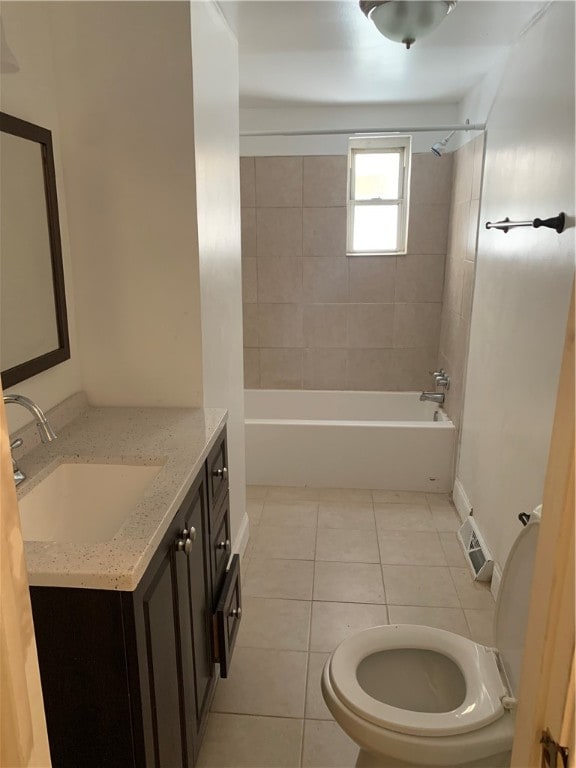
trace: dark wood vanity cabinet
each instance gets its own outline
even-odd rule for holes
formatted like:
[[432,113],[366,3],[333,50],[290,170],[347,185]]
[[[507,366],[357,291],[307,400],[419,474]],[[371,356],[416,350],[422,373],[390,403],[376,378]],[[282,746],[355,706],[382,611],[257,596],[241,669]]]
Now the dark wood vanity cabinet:
[[228,569],[230,532],[227,472],[223,483],[211,484],[211,472],[227,466],[211,466],[211,457],[226,455],[226,441],[224,431],[188,492],[138,586],[134,592],[43,587],[30,588],[53,767],[114,768],[192,768],[195,764],[219,672],[226,676],[241,615],[239,559],[235,554]]

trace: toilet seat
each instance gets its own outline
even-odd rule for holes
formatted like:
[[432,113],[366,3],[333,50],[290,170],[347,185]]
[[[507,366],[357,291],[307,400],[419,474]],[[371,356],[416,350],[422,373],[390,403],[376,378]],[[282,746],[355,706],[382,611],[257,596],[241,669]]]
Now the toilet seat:
[[[421,736],[445,736],[475,731],[503,716],[502,698],[510,695],[499,672],[495,651],[456,634],[431,627],[416,625],[386,625],[361,631],[342,642],[330,658],[328,670],[331,684],[338,698],[356,714],[375,725],[400,733]],[[364,659],[379,652],[395,649],[420,649],[424,651],[434,651],[452,660],[459,668],[464,678],[466,689],[464,700],[457,708],[447,712],[421,712],[398,708],[373,697],[364,690],[357,679],[357,668]]]

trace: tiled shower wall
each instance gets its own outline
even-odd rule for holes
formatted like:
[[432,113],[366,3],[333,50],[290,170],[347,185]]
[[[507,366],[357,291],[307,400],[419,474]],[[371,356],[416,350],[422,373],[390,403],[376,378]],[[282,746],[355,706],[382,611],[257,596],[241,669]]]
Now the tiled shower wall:
[[439,159],[428,153],[413,155],[408,253],[404,256],[346,257],[346,156],[241,157],[242,244],[244,309],[245,386],[249,388],[277,388],[347,390],[416,390],[431,387],[430,370],[437,365],[452,180],[452,155]]
[[454,162],[450,225],[444,290],[438,366],[444,368],[451,378],[451,385],[446,397],[445,409],[455,425],[460,425],[463,402],[464,380],[470,327],[478,230],[479,206],[481,190],[484,144],[483,134],[454,152]]

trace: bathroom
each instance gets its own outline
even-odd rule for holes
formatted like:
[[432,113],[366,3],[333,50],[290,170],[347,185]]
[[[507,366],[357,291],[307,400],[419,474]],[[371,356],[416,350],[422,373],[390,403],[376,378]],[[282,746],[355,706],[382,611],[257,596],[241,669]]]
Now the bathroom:
[[[300,163],[305,194],[307,158],[344,157],[347,136],[249,137],[239,133],[408,127],[487,123],[486,133],[457,133],[441,160],[432,156],[429,147],[449,132],[414,133],[412,199],[442,215],[411,219],[431,250],[396,257],[395,289],[436,290],[418,301],[361,293],[385,288],[381,277],[358,275],[348,302],[323,299],[297,304],[302,314],[317,302],[350,306],[427,303],[435,316],[421,321],[420,330],[429,340],[407,348],[419,350],[417,378],[406,368],[408,392],[434,388],[429,372],[443,367],[452,379],[445,410],[458,432],[454,501],[462,520],[471,510],[495,563],[494,594],[503,564],[519,529],[518,514],[531,511],[542,499],[573,272],[573,231],[486,232],[484,222],[552,216],[562,211],[573,217],[573,103],[573,15],[572,3],[503,3],[498,28],[498,65],[450,100],[358,107],[276,104],[244,107],[238,76],[258,65],[259,47],[251,58],[235,40],[233,14],[222,4],[226,20],[212,3],[10,3],[1,8],[6,38],[21,70],[2,75],[2,111],[52,130],[71,354],[66,361],[4,390],[28,396],[46,411],[81,391],[92,406],[227,408],[232,551],[246,552],[242,578],[248,594],[255,539],[266,535],[258,514],[272,498],[254,499],[265,491],[251,488],[246,502],[244,374],[248,389],[343,390],[349,386],[330,344],[318,346],[333,365],[282,378],[278,370],[262,369],[262,350],[296,349],[302,361],[310,345],[276,347],[247,337],[258,301],[242,301],[242,278],[250,299],[250,271],[259,268],[261,255],[241,251],[241,221],[260,210],[244,195],[251,167],[266,170],[266,158],[287,157]],[[257,765],[249,747],[269,743],[268,766],[294,755],[293,765],[353,765],[356,757],[344,735],[321,709],[306,710],[305,695],[298,689],[298,709],[288,717],[256,708],[212,713],[205,742],[204,764]],[[381,353],[355,345],[349,324],[346,353],[372,367],[354,366],[356,390],[393,389],[402,383],[382,381]],[[337,487],[337,501],[354,500],[359,519],[369,519],[377,505],[390,504],[388,493],[411,488],[354,485],[353,480]],[[494,607],[485,585],[475,584],[470,605],[430,605],[428,613],[450,613],[461,622],[452,630],[470,635],[470,616],[487,619]],[[451,235],[476,216],[479,226],[478,253],[451,250]],[[423,487],[410,491],[425,496],[427,517],[444,518],[433,506],[450,509],[452,529],[458,521],[447,498],[452,486],[437,494]],[[315,481],[295,505],[320,514],[331,493],[321,500]],[[435,257],[438,272],[403,276],[408,264]],[[30,420],[23,408],[6,408],[11,434]],[[482,192],[472,189],[481,139],[485,142]],[[231,744],[236,764],[227,752],[210,756],[211,732],[217,744]],[[309,672],[330,650],[319,646],[310,652]],[[471,2],[455,7],[471,14],[470,28],[483,5]],[[343,259],[345,255],[301,253],[292,259]],[[426,40],[401,54],[426,57]],[[243,645],[237,645],[230,674],[241,666]],[[377,34],[372,44],[376,53],[388,44]],[[448,36],[450,16],[434,34]],[[300,576],[311,569],[309,556],[301,560]],[[455,532],[433,529],[446,543]],[[269,482],[270,486],[296,486],[297,481]],[[357,318],[356,330],[361,336],[368,325]],[[479,642],[489,622],[478,621]],[[358,26],[369,23],[355,6]],[[443,217],[444,232],[431,231]],[[471,319],[471,283],[476,266]],[[287,206],[306,211],[306,202]],[[250,484],[269,485],[249,475]],[[302,650],[278,651],[296,657]],[[436,184],[443,179],[441,203]],[[231,731],[215,733],[226,722]],[[455,223],[463,208],[469,215]],[[379,261],[376,271],[391,267]]]

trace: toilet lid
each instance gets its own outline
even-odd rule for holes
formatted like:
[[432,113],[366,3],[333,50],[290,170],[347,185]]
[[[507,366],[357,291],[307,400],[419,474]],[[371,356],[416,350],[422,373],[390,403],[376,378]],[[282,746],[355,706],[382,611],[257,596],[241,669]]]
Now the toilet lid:
[[[498,670],[495,651],[456,634],[435,628],[416,625],[389,625],[367,629],[357,633],[341,643],[329,661],[329,675],[334,691],[341,701],[359,716],[381,727],[401,733],[424,736],[445,736],[476,730],[501,717],[504,710],[500,699],[508,694]],[[401,659],[406,654],[411,654],[404,664]],[[413,669],[418,669],[418,680],[414,678]]]

